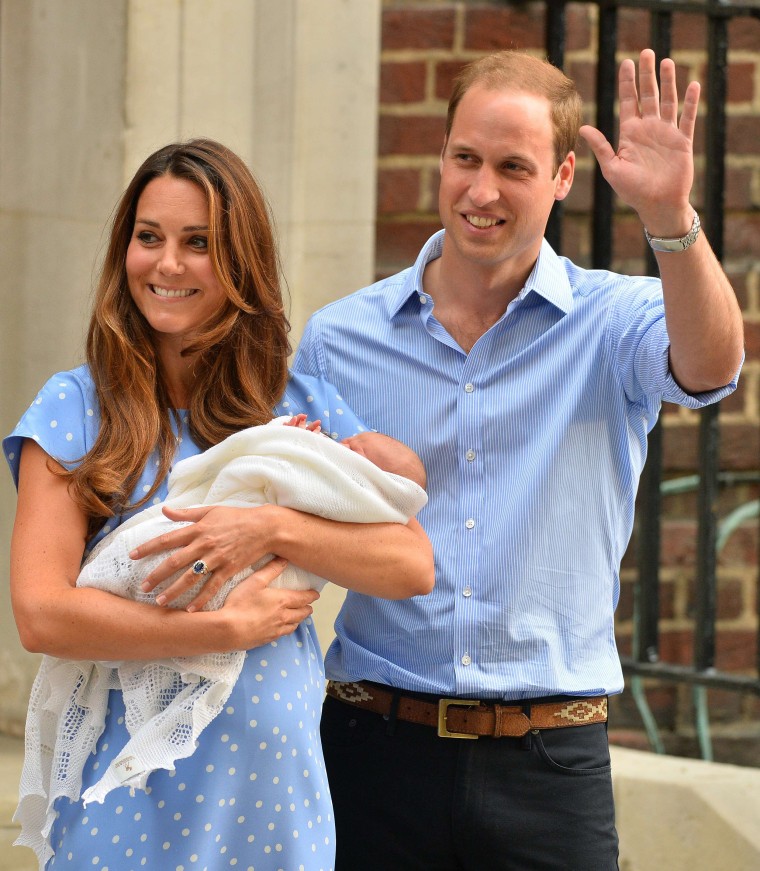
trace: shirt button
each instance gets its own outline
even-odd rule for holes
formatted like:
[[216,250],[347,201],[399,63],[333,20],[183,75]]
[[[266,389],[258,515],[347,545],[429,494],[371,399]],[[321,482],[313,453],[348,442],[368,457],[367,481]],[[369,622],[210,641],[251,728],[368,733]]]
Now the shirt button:
[[471,383],[467,383],[464,388],[465,392],[470,393],[474,392],[474,385]]
[[470,597],[472,594],[472,590],[470,586],[466,586],[463,590],[462,593],[464,597]]
[[467,461],[472,462],[475,458],[475,451],[471,449],[470,449],[465,454]]
[[467,529],[471,529],[474,528],[475,524],[475,520],[473,518],[469,518],[465,521],[465,525]]
[[423,305],[427,304],[427,300],[426,296],[422,295],[420,295],[419,298],[419,302]]
[[472,662],[471,658],[468,654],[464,654],[461,658],[461,663],[465,666],[469,666]]

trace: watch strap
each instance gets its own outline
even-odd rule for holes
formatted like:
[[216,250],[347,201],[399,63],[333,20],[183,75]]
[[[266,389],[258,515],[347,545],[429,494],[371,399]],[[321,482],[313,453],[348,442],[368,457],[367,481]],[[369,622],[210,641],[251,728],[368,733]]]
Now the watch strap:
[[684,251],[690,247],[696,240],[699,234],[701,227],[700,218],[695,210],[692,225],[688,233],[681,237],[672,238],[654,237],[644,227],[644,233],[648,243],[654,251],[671,253]]

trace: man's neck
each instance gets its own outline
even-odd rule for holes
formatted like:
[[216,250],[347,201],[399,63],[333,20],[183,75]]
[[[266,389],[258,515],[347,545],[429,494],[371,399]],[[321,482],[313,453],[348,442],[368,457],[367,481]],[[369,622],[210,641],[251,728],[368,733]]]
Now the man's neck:
[[423,277],[424,290],[435,302],[435,317],[456,341],[465,352],[469,352],[479,338],[484,334],[502,317],[510,302],[516,298],[522,289],[529,273],[517,276],[501,274],[496,270],[479,269],[469,264],[460,264],[447,259],[445,245],[442,256],[427,264]]

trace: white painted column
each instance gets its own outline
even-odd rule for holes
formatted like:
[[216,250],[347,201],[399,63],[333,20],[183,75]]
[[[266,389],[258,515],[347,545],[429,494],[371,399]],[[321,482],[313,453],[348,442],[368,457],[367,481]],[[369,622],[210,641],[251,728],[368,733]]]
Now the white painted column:
[[380,26],[380,0],[281,0],[277,4],[263,2],[258,5],[253,127],[254,139],[253,162],[268,189],[274,205],[283,246],[285,272],[292,296],[292,322],[295,341],[312,310],[373,281]]
[[[0,7],[0,293],[0,434],[7,435],[48,376],[79,363],[95,263],[105,238],[103,229],[121,188],[125,2],[93,0],[2,0]],[[0,701],[0,731],[23,729],[30,682],[37,668],[37,658],[23,653],[11,614],[8,587],[9,541],[15,507],[15,492],[6,468],[0,471]]]
[[[36,390],[53,372],[80,363],[91,290],[107,236],[109,217],[123,187],[147,154],[169,142],[194,136],[210,136],[227,144],[248,162],[272,201],[282,247],[284,271],[290,293],[294,344],[313,309],[372,280],[374,257],[375,176],[380,0],[65,0],[0,0],[0,339],[0,432],[8,434]],[[0,594],[0,729],[22,727],[28,688],[37,660],[20,651],[5,583]],[[0,474],[0,560],[7,566],[15,494],[6,471]],[[319,600],[317,621],[323,641],[328,640],[339,597],[333,588]]]

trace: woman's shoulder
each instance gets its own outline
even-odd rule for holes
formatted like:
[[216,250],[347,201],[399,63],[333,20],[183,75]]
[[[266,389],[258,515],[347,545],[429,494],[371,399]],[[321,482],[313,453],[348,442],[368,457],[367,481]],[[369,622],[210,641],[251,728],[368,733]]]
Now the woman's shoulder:
[[[95,418],[98,413],[96,388],[89,367],[85,364],[73,369],[56,372],[45,382],[22,419],[30,415],[44,418],[44,422],[49,423],[52,429],[56,429],[64,422],[70,420],[78,421],[82,418]],[[34,415],[35,408],[40,410]]]
[[92,445],[97,434],[99,416],[95,387],[89,368],[84,365],[71,370],[58,371],[47,380],[22,416],[14,429],[3,441],[3,449],[15,481],[17,482],[20,451],[24,439],[28,438],[34,440],[53,458],[69,469],[85,455]]
[[86,363],[69,370],[63,370],[55,373],[49,378],[43,387],[41,393],[50,388],[68,388],[77,391],[84,397],[94,399],[96,395],[95,385],[93,377],[89,367]]

